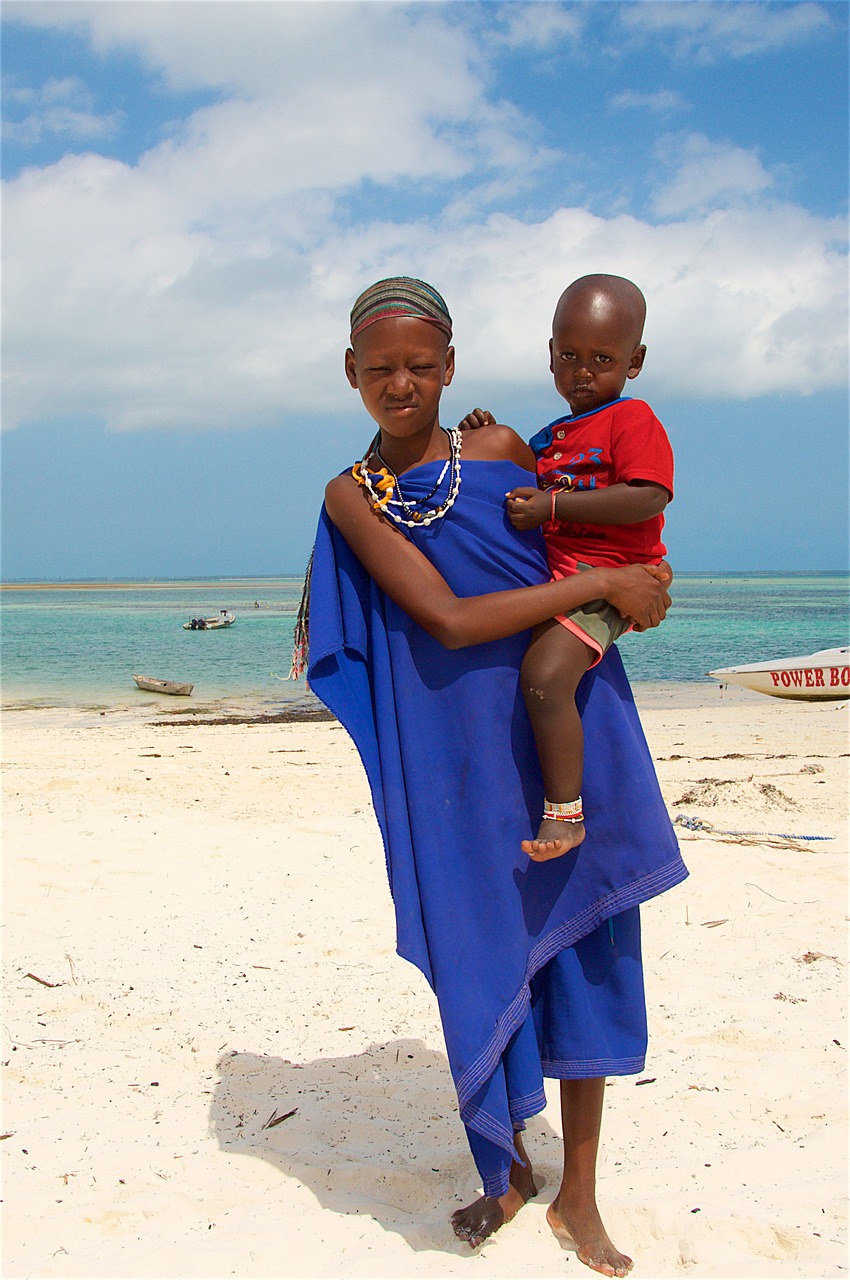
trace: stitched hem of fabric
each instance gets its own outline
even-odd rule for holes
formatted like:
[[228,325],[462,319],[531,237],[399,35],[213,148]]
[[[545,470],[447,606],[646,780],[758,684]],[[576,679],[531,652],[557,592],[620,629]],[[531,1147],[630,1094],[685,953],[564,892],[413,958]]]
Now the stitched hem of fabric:
[[515,1151],[512,1129],[505,1129],[492,1116],[476,1107],[468,1106],[462,1117],[463,1122],[481,1136],[512,1153]]
[[544,1109],[546,1105],[545,1091],[542,1088],[520,1098],[515,1098],[509,1101],[509,1112],[511,1119],[514,1123],[521,1123],[523,1128],[526,1119]]
[[509,1171],[503,1172],[498,1179],[491,1178],[483,1180],[483,1192],[486,1197],[491,1198],[498,1198],[507,1194],[510,1185],[509,1180]]
[[606,1076],[615,1076],[637,1074],[645,1069],[645,1056],[626,1058],[607,1058],[591,1060],[575,1060],[567,1062],[555,1060],[543,1059],[541,1063],[544,1077],[561,1080],[578,1079],[590,1079]]

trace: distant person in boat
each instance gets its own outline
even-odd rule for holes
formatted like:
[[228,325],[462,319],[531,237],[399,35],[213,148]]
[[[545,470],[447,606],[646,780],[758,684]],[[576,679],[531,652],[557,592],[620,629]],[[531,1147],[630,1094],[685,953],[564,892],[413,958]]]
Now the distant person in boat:
[[[631,281],[613,275],[589,275],[576,280],[563,292],[555,309],[549,361],[558,393],[570,404],[571,415],[551,423],[529,441],[536,455],[537,487],[519,486],[507,494],[507,515],[516,529],[543,529],[552,579],[559,580],[591,567],[661,562],[666,551],[661,539],[664,509],[673,496],[673,453],[664,429],[646,402],[621,396],[625,383],[641,373],[646,351],[642,338],[646,307],[642,293]],[[542,820],[535,838],[522,841],[522,849],[539,862],[561,856],[586,838],[581,793],[584,761],[582,725],[575,699],[580,679],[634,623],[602,598],[537,625],[522,667],[522,686],[542,768],[545,791]],[[496,421],[488,411],[475,410],[460,426],[470,428]]]
[[385,847],[396,918],[398,953],[419,967],[436,993],[461,1114],[484,1193],[451,1217],[455,1234],[474,1248],[515,1215],[538,1188],[520,1136],[526,1119],[544,1108],[543,1074],[561,1080],[565,1175],[547,1217],[552,1229],[587,1265],[608,1276],[625,1276],[633,1264],[609,1239],[595,1203],[595,1171],[606,1075],[640,1072],[645,1064],[646,1032],[638,905],[686,876],[618,653],[613,648],[580,689],[589,767],[587,802],[594,819],[580,854],[538,864],[520,850],[520,840],[544,794],[520,687],[520,668],[531,626],[600,597],[643,628],[658,624],[667,610],[669,566],[600,567],[551,582],[541,533],[517,531],[505,517],[504,491],[532,483],[536,458],[510,428],[493,424],[465,434],[439,426],[439,398],[455,372],[450,317],[441,295],[421,281],[398,277],[371,286],[355,302],[344,370],[378,429],[362,460],[328,484],[300,619],[309,605],[309,684],[352,734],[366,769]]

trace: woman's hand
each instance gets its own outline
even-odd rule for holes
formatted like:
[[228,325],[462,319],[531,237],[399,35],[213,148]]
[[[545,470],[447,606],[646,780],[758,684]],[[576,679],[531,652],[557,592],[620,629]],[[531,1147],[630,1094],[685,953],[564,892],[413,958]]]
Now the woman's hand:
[[672,602],[665,585],[672,580],[672,572],[666,562],[659,565],[635,565],[609,570],[610,578],[603,595],[622,617],[631,621],[635,631],[644,631],[658,625],[663,621]]
[[552,505],[551,494],[542,492],[538,489],[530,487],[519,487],[509,492],[506,496],[507,513],[513,527],[519,530],[525,530],[538,528],[550,519]]

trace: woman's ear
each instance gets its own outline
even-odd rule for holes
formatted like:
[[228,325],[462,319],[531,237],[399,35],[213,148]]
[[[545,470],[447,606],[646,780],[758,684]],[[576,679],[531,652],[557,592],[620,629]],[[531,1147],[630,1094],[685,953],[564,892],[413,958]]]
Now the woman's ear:
[[443,383],[444,387],[450,385],[455,372],[455,352],[453,346],[449,345],[446,350],[445,365],[445,371]]
[[358,385],[356,370],[356,359],[352,348],[347,348],[345,355],[345,373],[348,381],[352,388],[357,389]]

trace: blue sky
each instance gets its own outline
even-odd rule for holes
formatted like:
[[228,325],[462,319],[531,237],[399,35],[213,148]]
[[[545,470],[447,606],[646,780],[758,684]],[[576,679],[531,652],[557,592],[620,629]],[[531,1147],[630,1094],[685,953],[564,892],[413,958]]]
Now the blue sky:
[[443,291],[454,318],[459,373],[444,399],[444,425],[481,403],[527,436],[566,410],[550,385],[546,347],[555,299],[569,281],[591,270],[630,276],[648,296],[646,369],[629,390],[653,404],[677,450],[677,498],[667,511],[670,556],[679,571],[843,569],[848,565],[847,331],[848,7],[842,3],[689,0],[414,4],[262,0],[8,0],[3,21],[3,578],[135,577],[299,572],[307,558],[325,480],[361,454],[372,426],[342,375],[348,310],[360,288],[388,273],[422,275]]

